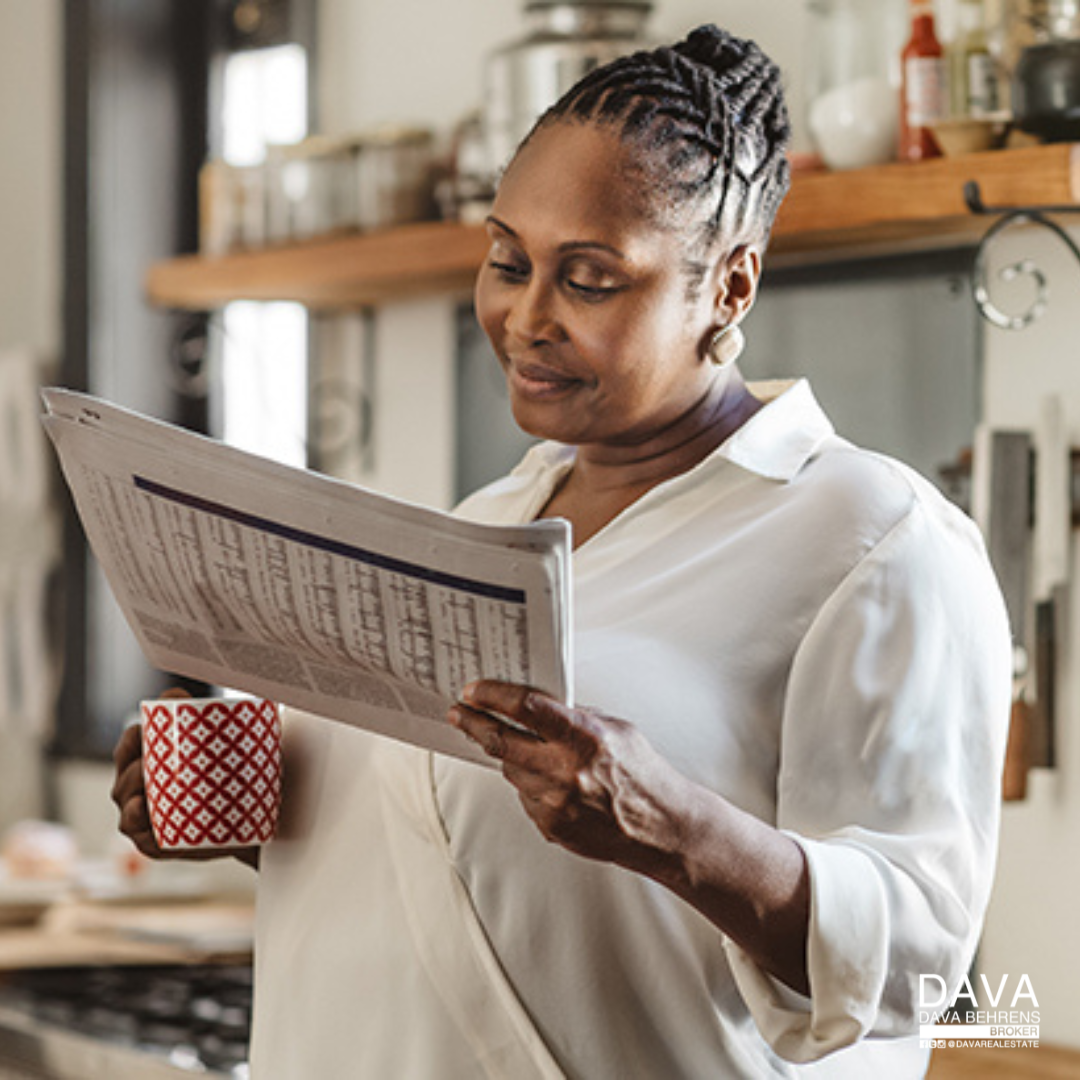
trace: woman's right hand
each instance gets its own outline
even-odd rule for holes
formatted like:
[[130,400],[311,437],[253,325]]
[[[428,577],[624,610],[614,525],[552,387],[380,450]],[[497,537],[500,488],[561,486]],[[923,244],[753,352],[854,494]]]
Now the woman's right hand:
[[172,856],[160,848],[153,833],[146,796],[142,762],[142,733],[140,724],[133,724],[125,729],[114,751],[115,776],[111,796],[119,811],[119,831],[130,839],[140,853],[154,859],[163,859]]

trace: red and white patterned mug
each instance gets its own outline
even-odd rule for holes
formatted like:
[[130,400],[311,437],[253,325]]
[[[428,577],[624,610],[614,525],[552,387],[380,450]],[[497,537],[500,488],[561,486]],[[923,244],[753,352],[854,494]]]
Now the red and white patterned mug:
[[282,771],[281,724],[276,703],[259,698],[170,698],[143,701],[140,705],[143,745],[143,770],[152,826],[160,848],[173,851],[248,847],[264,843],[274,837],[280,808]]

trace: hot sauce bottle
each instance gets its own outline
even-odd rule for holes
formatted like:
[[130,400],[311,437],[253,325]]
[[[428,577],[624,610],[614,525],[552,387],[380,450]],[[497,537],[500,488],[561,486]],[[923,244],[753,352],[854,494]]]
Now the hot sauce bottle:
[[938,156],[941,152],[931,130],[931,125],[945,116],[947,107],[947,71],[943,48],[936,34],[932,0],[911,0],[911,36],[901,55],[902,65],[900,156],[904,161],[918,161]]

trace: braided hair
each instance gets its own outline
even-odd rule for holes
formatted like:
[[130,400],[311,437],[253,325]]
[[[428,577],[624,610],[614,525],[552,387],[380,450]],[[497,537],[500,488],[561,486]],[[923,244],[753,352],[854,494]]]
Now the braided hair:
[[[643,189],[671,210],[705,209],[701,238],[707,250],[721,234],[733,243],[764,243],[791,181],[786,151],[791,133],[778,67],[756,45],[709,24],[698,28],[679,44],[627,55],[589,73],[539,118],[534,131],[557,121],[607,124],[640,152],[635,155],[636,167],[647,173],[648,185]],[[702,274],[705,267],[690,264]]]

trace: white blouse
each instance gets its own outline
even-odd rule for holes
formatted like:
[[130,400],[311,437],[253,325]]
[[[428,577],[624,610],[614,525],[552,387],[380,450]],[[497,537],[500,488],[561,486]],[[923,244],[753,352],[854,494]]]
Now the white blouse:
[[[708,459],[641,498],[573,554],[576,699],[633,722],[684,774],[788,833],[805,849],[810,872],[809,998],[782,987],[692,908],[659,885],[619,868],[579,858],[543,841],[500,774],[297,713],[288,716],[286,808],[281,837],[263,850],[260,878],[252,1064],[255,1079],[327,1077],[462,1080],[479,1077],[678,1078],[797,1076],[907,1078],[922,1074],[927,1056],[917,1040],[919,974],[937,974],[956,987],[970,963],[992,882],[999,815],[999,785],[1011,690],[1010,640],[1005,612],[978,533],[967,518],[910,469],[837,438],[804,381],[752,389],[769,403]],[[493,522],[525,522],[536,515],[573,459],[571,449],[546,443],[533,449],[512,474],[464,502],[461,514]]]

